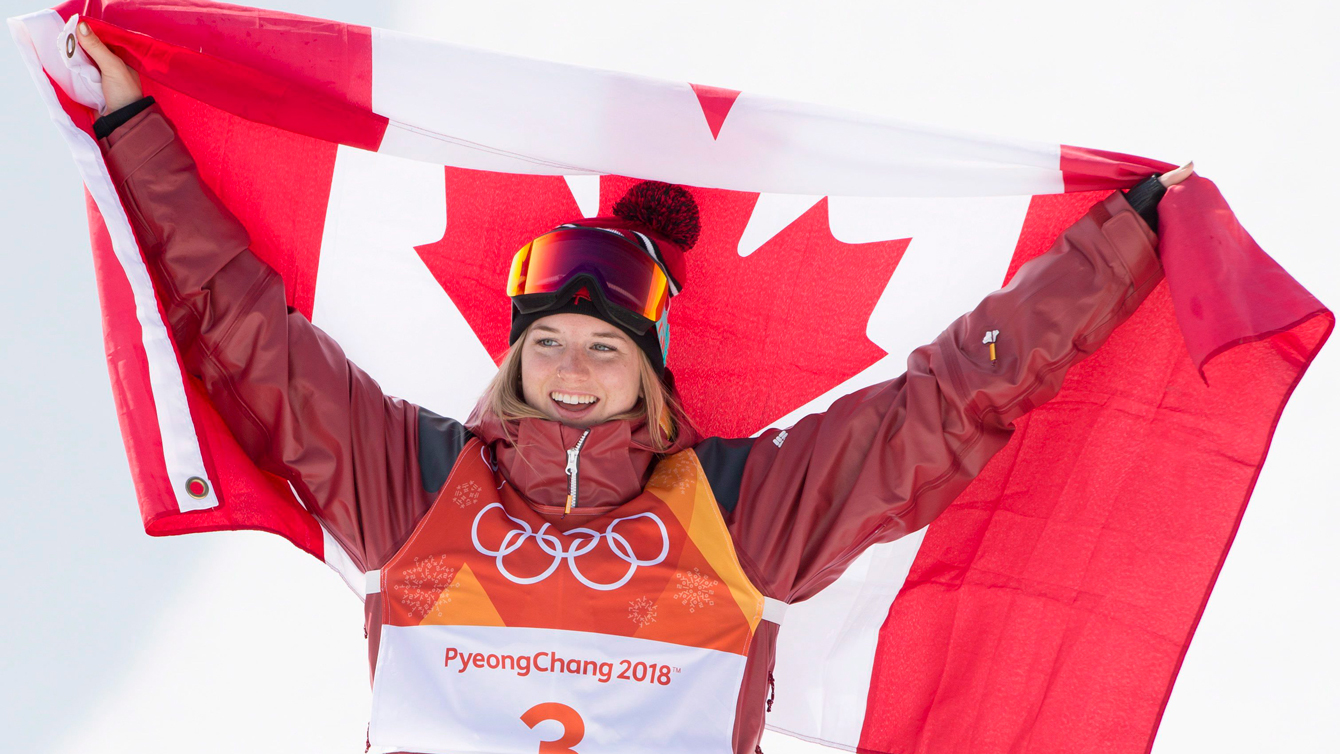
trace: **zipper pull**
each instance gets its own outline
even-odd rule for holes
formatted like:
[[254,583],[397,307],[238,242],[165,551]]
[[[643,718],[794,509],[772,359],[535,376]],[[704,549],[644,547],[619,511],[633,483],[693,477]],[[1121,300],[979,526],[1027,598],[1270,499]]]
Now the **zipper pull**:
[[569,478],[569,490],[565,504],[564,515],[570,512],[574,504],[576,493],[577,465],[578,464],[578,448],[567,449],[567,463],[564,471]]
[[586,429],[573,448],[567,449],[567,463],[564,470],[569,479],[569,489],[565,504],[564,515],[570,512],[577,505],[578,489],[578,475],[579,453],[589,434],[590,430]]
[[996,363],[997,359],[996,344],[1000,330],[987,330],[982,342],[989,347],[989,356],[992,363]]

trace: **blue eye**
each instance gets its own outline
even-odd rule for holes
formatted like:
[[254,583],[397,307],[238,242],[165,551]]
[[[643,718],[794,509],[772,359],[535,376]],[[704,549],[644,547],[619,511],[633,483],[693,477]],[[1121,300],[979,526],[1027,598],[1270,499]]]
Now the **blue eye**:
[[598,350],[602,350],[610,352],[616,352],[617,349],[606,344],[602,343],[593,344],[593,348]]
[[535,341],[536,345],[543,346],[552,346],[557,345],[557,340],[550,338],[542,338]]

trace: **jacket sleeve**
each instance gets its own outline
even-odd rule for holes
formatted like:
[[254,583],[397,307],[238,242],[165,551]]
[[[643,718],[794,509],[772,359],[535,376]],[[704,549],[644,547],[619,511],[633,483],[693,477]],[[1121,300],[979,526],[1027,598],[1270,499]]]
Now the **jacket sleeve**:
[[[941,513],[1010,439],[1013,421],[1058,393],[1068,368],[1095,350],[1134,311],[1164,275],[1156,253],[1156,236],[1118,191],[1096,205],[1063,235],[1048,252],[1022,265],[1010,283],[949,326],[935,341],[912,352],[905,375],[840,398],[825,413],[808,416],[786,431],[769,430],[752,443],[740,479],[738,502],[727,520],[742,559],[769,594],[791,602],[809,598],[835,579],[868,546],[898,538],[927,525]],[[994,364],[983,335],[999,330]]]
[[137,235],[171,331],[187,371],[201,380],[213,403],[237,440],[259,467],[289,480],[304,504],[364,569],[377,568],[392,554],[430,504],[417,457],[421,425],[441,424],[408,402],[385,396],[375,381],[350,362],[332,339],[287,305],[282,277],[250,251],[247,232],[201,181],[194,162],[161,110],[153,105],[113,130],[103,142],[106,161]]

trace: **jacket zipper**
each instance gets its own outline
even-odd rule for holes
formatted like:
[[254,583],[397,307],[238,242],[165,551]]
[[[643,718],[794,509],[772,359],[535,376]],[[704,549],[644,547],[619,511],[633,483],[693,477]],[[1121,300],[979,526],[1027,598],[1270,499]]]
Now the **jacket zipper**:
[[569,478],[569,489],[565,504],[564,515],[570,512],[577,504],[578,500],[579,454],[591,430],[586,429],[573,448],[567,449],[567,463],[565,467],[565,472]]

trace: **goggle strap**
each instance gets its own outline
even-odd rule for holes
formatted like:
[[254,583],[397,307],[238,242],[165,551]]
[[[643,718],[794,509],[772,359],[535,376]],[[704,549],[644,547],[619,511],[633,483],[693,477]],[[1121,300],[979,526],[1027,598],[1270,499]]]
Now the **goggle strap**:
[[654,242],[644,234],[638,231],[632,231],[642,241],[644,248],[665,275],[670,291],[671,296],[678,295],[679,289],[673,277],[669,273],[668,269],[658,254]]

